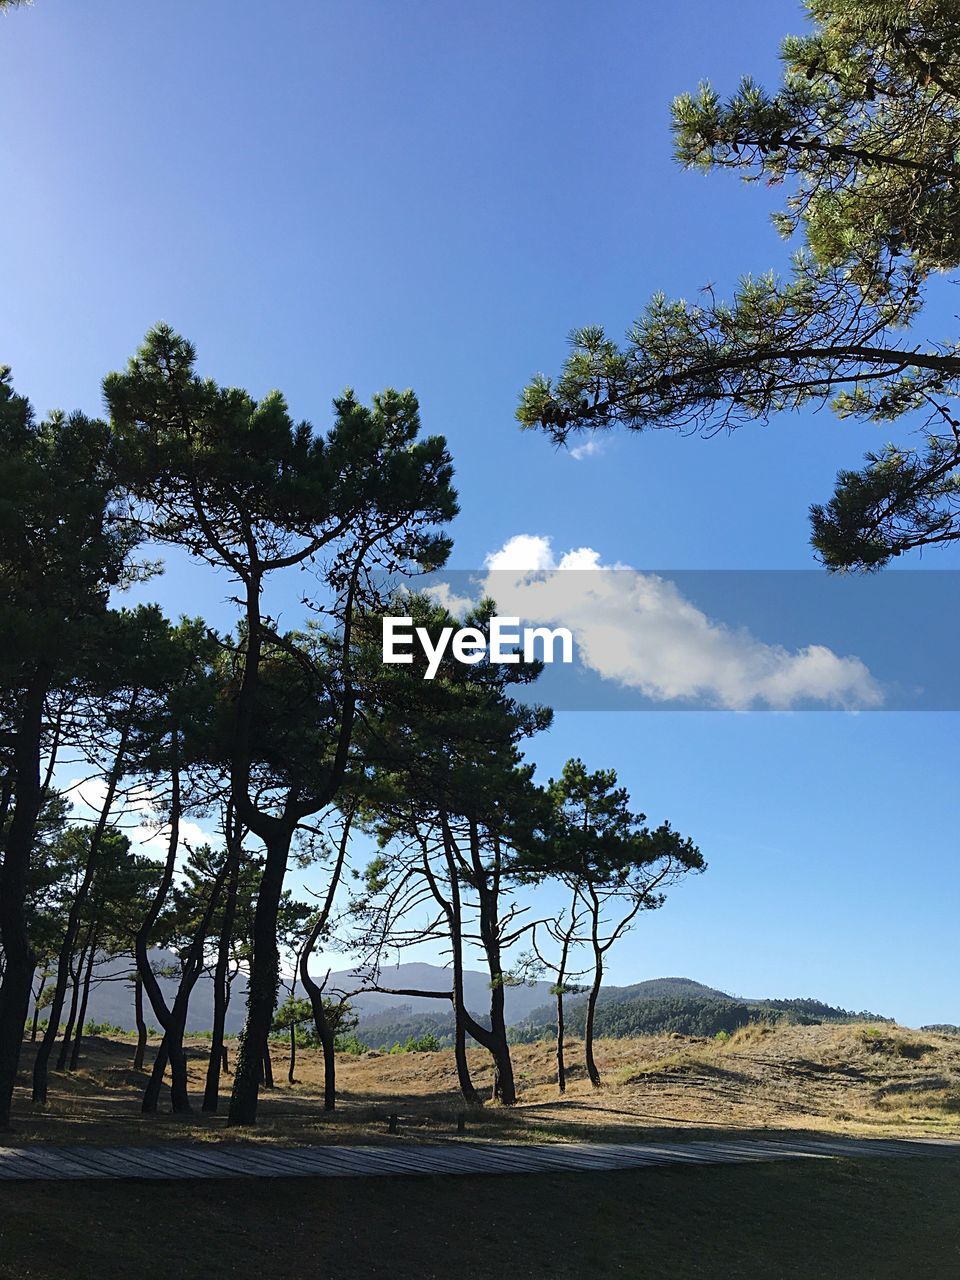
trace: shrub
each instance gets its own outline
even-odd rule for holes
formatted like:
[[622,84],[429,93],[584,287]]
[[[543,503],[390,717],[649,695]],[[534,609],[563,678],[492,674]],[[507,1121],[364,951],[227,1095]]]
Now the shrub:
[[336,1037],[335,1042],[335,1047],[336,1051],[353,1055],[362,1055],[368,1051],[368,1047],[363,1041],[359,1039],[354,1032],[345,1035]]
[[440,1041],[435,1035],[428,1033],[418,1037],[409,1036],[405,1042],[396,1042],[387,1051],[392,1054],[415,1052],[436,1052],[442,1048]]

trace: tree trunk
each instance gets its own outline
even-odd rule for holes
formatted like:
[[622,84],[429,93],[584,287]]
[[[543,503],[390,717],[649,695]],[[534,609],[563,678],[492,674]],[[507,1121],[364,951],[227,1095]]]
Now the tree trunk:
[[210,1054],[207,1069],[202,1110],[209,1113],[217,1113],[219,1105],[219,1087],[221,1068],[226,1071],[227,1055],[224,1043],[225,1021],[228,1001],[227,988],[227,976],[229,964],[229,954],[235,917],[240,865],[240,849],[232,846],[232,837],[227,851],[230,864],[227,892],[218,942],[217,960],[213,980],[213,1023]]
[[468,1105],[481,1107],[482,1101],[472,1081],[466,1051],[466,1010],[464,993],[461,906],[459,888],[455,876],[452,882],[451,911],[449,918],[453,963],[453,1006],[455,1022],[454,1052],[459,1085],[462,1096]]
[[80,1049],[82,1041],[89,995],[96,952],[96,936],[94,935],[89,946],[89,953],[83,985],[83,990],[68,1069],[72,1072],[77,1068],[79,1061]]
[[141,1107],[143,1114],[157,1113],[166,1065],[170,1065],[171,1110],[176,1114],[189,1113],[191,1109],[189,1100],[187,1070],[183,1044],[185,1013],[181,1020],[178,1009],[177,1017],[171,1018],[171,1025],[165,1032],[150,1079],[145,1089]]
[[26,691],[21,721],[16,737],[13,768],[16,800],[5,840],[3,863],[0,867],[0,937],[4,958],[3,980],[0,984],[0,1130],[9,1129],[11,1107],[36,962],[27,931],[25,907],[28,876],[35,829],[42,802],[40,760],[44,698],[51,678],[46,668],[37,668]]
[[[32,992],[36,971],[36,966],[31,973],[29,987]],[[24,1027],[21,1034],[23,1038],[25,1036],[26,1016],[24,1017]],[[33,1022],[36,1023],[36,1010],[35,1010]],[[2,981],[2,971],[0,971],[0,981]],[[34,1035],[31,1042],[35,1042],[35,1037]]]
[[[179,837],[181,798],[178,730],[174,728],[171,733],[171,784],[170,829],[164,868],[153,898],[136,934],[134,945],[138,976],[145,989],[153,1011],[163,1030],[167,1058],[170,1062],[172,1105],[174,1112],[190,1110],[187,1088],[187,1074],[182,1045],[187,1009],[180,997],[186,975],[186,961],[173,1008],[168,1007],[158,980],[149,961],[150,934],[160,914],[173,880]],[[162,1083],[162,1071],[158,1080],[155,1071],[146,1087],[142,1103],[142,1112],[151,1113],[157,1111]]]
[[309,973],[309,961],[318,940],[329,918],[342,872],[353,819],[353,809],[346,813],[338,848],[337,859],[332,870],[326,898],[300,953],[299,966],[299,976],[310,1001],[317,1036],[322,1046],[324,1065],[324,1111],[334,1111],[336,1104],[336,1067],[335,1038],[324,1008],[322,990]]
[[157,1111],[168,1059],[166,1034],[164,1035],[156,1055],[149,1080],[142,1100],[141,1109],[144,1114],[151,1114]]
[[291,1022],[290,1031],[290,1054],[288,1072],[288,1083],[292,1085],[296,1083],[295,1078],[296,1056],[296,1025]]
[[556,996],[557,1014],[557,1031],[556,1052],[558,1076],[558,1090],[562,1095],[565,1091],[566,1076],[565,1072],[564,1049],[564,1010],[563,991],[558,991]]
[[259,890],[253,926],[253,949],[250,972],[247,1017],[238,1052],[228,1119],[230,1125],[252,1125],[256,1122],[261,1070],[274,1013],[279,975],[279,956],[277,944],[277,920],[292,830],[285,826],[266,845],[266,858]]
[[41,1008],[40,1001],[46,986],[46,975],[41,979],[41,985],[34,1001],[34,1009],[31,1030],[31,1043],[36,1043]]
[[491,1021],[491,1052],[494,1059],[494,1082],[493,1097],[504,1105],[510,1106],[516,1103],[516,1089],[505,1020],[505,992],[499,933],[499,849],[496,855],[496,863],[492,871],[484,867],[476,826],[471,826],[470,843],[479,908],[480,937],[487,962],[491,985],[490,1017]]
[[334,1111],[336,1104],[336,1069],[335,1036],[323,1009],[321,1001],[321,1010],[318,1028],[322,1047],[324,1063],[324,1111]]
[[273,1074],[272,1063],[268,1041],[264,1047],[262,1062],[262,1079],[264,1088],[271,1090],[275,1088],[275,1083]]
[[601,1077],[595,1061],[593,1047],[595,1014],[603,973],[603,958],[601,952],[595,951],[595,968],[593,981],[588,999],[586,1013],[584,1038],[585,1058],[586,1067],[589,1079],[594,1087],[599,1087],[601,1083]]
[[[308,961],[315,941],[312,930],[311,936],[301,953],[299,969],[301,981],[310,1000],[316,1033],[322,1048],[324,1063],[324,1111],[334,1111],[336,1106],[336,1072],[335,1039],[323,1002],[322,989],[308,972]],[[316,933],[320,930],[315,925]]]
[[482,1101],[473,1084],[466,1053],[467,1013],[465,1004],[463,974],[462,906],[457,868],[453,854],[452,840],[445,814],[442,819],[444,840],[444,850],[450,893],[449,902],[444,899],[433,881],[434,893],[446,912],[450,932],[453,968],[452,999],[455,1023],[454,1049],[456,1066],[460,1090],[465,1102],[471,1106],[482,1107]]
[[[242,678],[237,695],[231,770],[231,796],[239,818],[263,841],[266,851],[253,925],[252,954],[246,1021],[238,1052],[228,1119],[231,1126],[256,1124],[262,1058],[268,1052],[267,1041],[275,1007],[279,974],[277,919],[291,840],[297,824],[296,805],[286,811],[282,819],[266,816],[251,800],[249,791],[255,716],[264,631],[260,608],[263,569],[251,567],[245,578],[246,647]],[[349,654],[354,594],[362,560],[356,560],[346,598],[342,649],[346,690],[340,711],[336,750],[328,775],[324,796],[314,795],[310,808],[300,810],[299,817],[321,810],[334,799],[345,775],[355,713],[355,698],[349,677]],[[292,793],[287,796],[288,805],[292,805]]]
[[503,1104],[510,1106],[515,1104],[517,1100],[512,1061],[506,1029],[504,1011],[504,987],[501,973],[496,978],[490,977],[495,983],[491,993],[491,1019],[494,1042],[493,1054],[495,1064],[494,1087],[494,1097]]
[[135,1006],[135,1019],[137,1034],[137,1044],[133,1064],[134,1070],[139,1072],[143,1070],[145,1053],[147,1041],[147,1031],[143,1011],[143,985],[139,970],[137,970],[134,984]]
[[[187,1064],[183,1046],[190,997],[203,968],[203,954],[206,937],[223,882],[226,868],[226,862],[210,887],[210,897],[183,964],[182,974],[172,1009],[168,1012],[164,1001],[160,1000],[167,1019],[164,1042],[171,1069],[171,1105],[173,1112],[178,1114],[190,1112]],[[156,1111],[159,1099],[159,1090],[163,1075],[158,1082],[151,1078],[144,1095],[142,1111]]]
[[71,986],[71,994],[69,1011],[56,1063],[57,1070],[65,1070],[72,1039],[80,997],[80,991],[89,945],[89,933],[87,940],[82,946],[75,967],[71,956],[69,977]]
[[73,955],[83,910],[98,868],[100,848],[119,783],[123,775],[125,753],[139,690],[132,693],[113,765],[110,771],[105,799],[95,828],[91,836],[90,848],[82,880],[70,908],[63,942],[59,953],[57,976],[49,1021],[36,1055],[33,1074],[33,1102],[44,1106],[47,1099],[47,1074],[49,1061],[58,1030],[66,991],[70,959]]
[[482,1106],[482,1101],[472,1081],[470,1074],[466,1050],[466,1009],[464,1001],[462,967],[460,973],[454,973],[454,993],[453,1006],[455,1022],[454,1052],[459,1086],[465,1102],[472,1106]]

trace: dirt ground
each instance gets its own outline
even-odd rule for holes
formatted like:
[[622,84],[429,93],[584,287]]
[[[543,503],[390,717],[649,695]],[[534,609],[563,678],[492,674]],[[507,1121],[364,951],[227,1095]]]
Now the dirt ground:
[[[881,1025],[858,1024],[839,1026],[750,1026],[723,1042],[670,1035],[598,1042],[596,1054],[605,1083],[598,1091],[589,1086],[580,1063],[582,1044],[569,1041],[570,1080],[563,1098],[556,1091],[554,1046],[543,1043],[513,1047],[520,1103],[509,1109],[490,1104],[466,1114],[467,1135],[475,1140],[542,1141],[633,1141],[755,1131],[814,1131],[862,1135],[960,1137],[960,1038]],[[345,1055],[338,1056],[339,1109],[332,1115],[322,1112],[320,1053],[308,1049],[297,1052],[297,1083],[288,1085],[283,1045],[272,1046],[276,1088],[264,1091],[257,1129],[243,1131],[244,1140],[287,1143],[441,1140],[454,1135],[461,1110],[452,1052]],[[129,1038],[89,1038],[78,1071],[51,1075],[50,1102],[42,1113],[31,1109],[28,1086],[33,1047],[25,1045],[15,1106],[15,1133],[2,1136],[5,1146],[36,1141],[118,1143],[236,1139],[238,1133],[226,1125],[226,1102],[232,1077],[223,1077],[220,1113],[212,1117],[199,1112],[208,1046],[201,1038],[189,1043],[191,1085],[196,1110],[189,1117],[140,1116],[139,1099],[146,1076],[132,1070],[133,1045]],[[471,1066],[477,1086],[488,1093],[493,1079],[485,1051],[471,1050]],[[387,1116],[399,1116],[399,1133],[387,1134]]]

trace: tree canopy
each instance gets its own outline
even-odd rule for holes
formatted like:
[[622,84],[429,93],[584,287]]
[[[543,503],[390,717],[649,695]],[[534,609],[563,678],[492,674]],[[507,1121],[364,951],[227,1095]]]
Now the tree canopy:
[[956,274],[960,256],[960,11],[937,0],[806,0],[814,31],[783,42],[784,83],[771,93],[747,77],[726,101],[707,83],[675,100],[672,111],[676,157],[687,168],[736,170],[749,180],[787,189],[776,226],[796,247],[789,273],[743,278],[729,301],[705,287],[694,302],[656,294],[620,345],[596,325],[574,331],[571,352],[557,380],[538,375],[522,393],[518,419],[562,444],[575,432],[621,425],[633,431],[666,428],[709,433],[829,401],[839,414],[882,424],[907,419],[924,438],[917,443],[892,443],[868,454],[860,471],[840,471],[832,498],[811,508],[812,542],[829,568],[877,567],[910,549],[960,540],[960,346],[955,335],[924,336],[921,316],[935,273]]

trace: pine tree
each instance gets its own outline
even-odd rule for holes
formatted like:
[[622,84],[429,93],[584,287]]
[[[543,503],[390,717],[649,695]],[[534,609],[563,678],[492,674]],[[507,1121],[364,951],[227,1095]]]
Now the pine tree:
[[747,78],[726,102],[708,83],[672,104],[676,156],[685,168],[739,170],[749,180],[787,188],[785,207],[775,220],[784,237],[799,242],[790,274],[745,278],[729,302],[704,289],[695,303],[655,295],[621,346],[596,327],[576,330],[562,375],[555,381],[538,375],[523,393],[517,416],[525,427],[539,427],[560,443],[579,430],[672,428],[710,433],[812,404],[832,403],[839,414],[884,424],[906,418],[925,429],[927,442],[919,449],[896,443],[868,454],[862,470],[840,472],[833,498],[811,508],[813,545],[828,568],[875,567],[910,549],[960,540],[960,344],[954,334],[931,340],[920,332],[922,307],[935,273],[955,279],[960,265],[960,10],[939,0],[806,0],[815,30],[783,43],[784,80],[774,94]]

